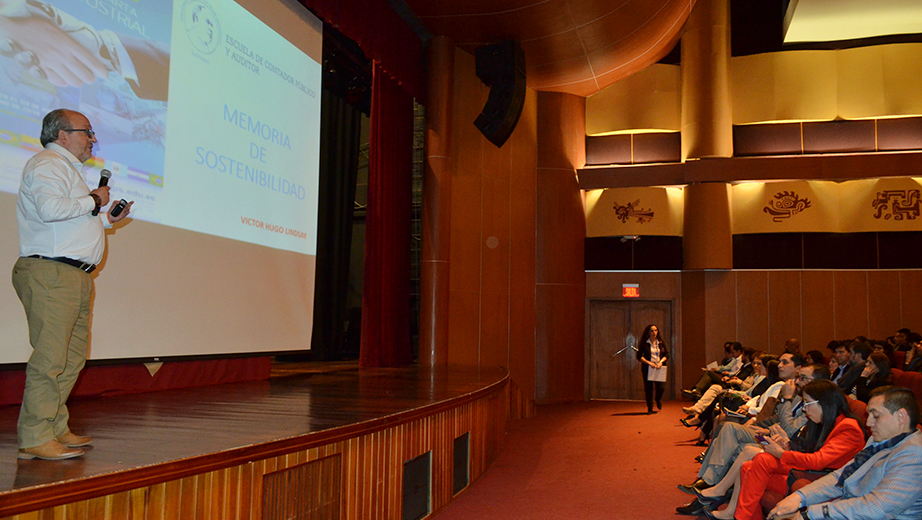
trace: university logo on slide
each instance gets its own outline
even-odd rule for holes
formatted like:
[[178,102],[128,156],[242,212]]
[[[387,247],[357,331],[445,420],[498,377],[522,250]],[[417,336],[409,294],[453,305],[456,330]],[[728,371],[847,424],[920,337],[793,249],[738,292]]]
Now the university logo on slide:
[[217,48],[220,41],[220,24],[213,8],[205,0],[188,0],[183,4],[182,18],[187,36],[195,49],[204,54],[210,54]]

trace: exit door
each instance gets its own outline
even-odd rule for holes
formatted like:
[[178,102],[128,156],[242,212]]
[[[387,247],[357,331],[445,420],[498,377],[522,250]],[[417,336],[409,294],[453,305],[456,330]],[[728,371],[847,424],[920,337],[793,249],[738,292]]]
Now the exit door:
[[671,301],[656,301],[590,300],[589,393],[590,399],[611,399],[644,400],[644,393],[640,362],[636,360],[636,350],[639,346],[639,341],[645,327],[650,324],[656,325],[662,337],[668,344],[670,360],[667,364],[668,370],[665,398],[673,397],[672,382],[675,372],[672,361],[675,351]]

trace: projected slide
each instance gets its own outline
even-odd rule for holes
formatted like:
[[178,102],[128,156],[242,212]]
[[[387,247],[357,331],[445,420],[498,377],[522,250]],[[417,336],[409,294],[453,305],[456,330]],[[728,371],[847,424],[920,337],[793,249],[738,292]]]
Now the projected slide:
[[[2,29],[6,38],[0,99],[0,137],[3,141],[1,190],[16,194],[23,163],[37,151],[41,117],[55,107],[73,108],[87,114],[99,138],[94,159],[87,166],[88,181],[94,184],[102,167],[113,171],[112,197],[136,200],[134,218],[310,255],[315,253],[319,128],[320,65],[232,0],[155,0],[133,1],[19,0],[14,16],[3,16]],[[105,66],[105,72],[86,78],[65,69],[64,60],[36,50],[35,38],[49,39],[72,55],[83,53]],[[24,30],[21,26],[40,27],[42,31]]]
[[[108,234],[108,254],[97,274],[90,359],[143,358],[307,349],[310,345],[317,224],[322,40],[322,23],[293,0],[0,0],[0,234],[0,271],[8,273],[18,255],[15,203],[24,163],[40,149],[41,118],[53,108],[68,108],[87,114],[99,141],[84,169],[88,184],[96,186],[102,168],[111,170],[111,200],[134,200],[132,224]],[[0,289],[0,363],[24,363],[30,354],[25,317],[7,276]]]
[[315,246],[317,170],[319,162],[319,118],[320,66],[262,23],[255,23],[245,10],[230,0],[184,0],[174,6],[173,21],[174,32],[170,81],[166,166],[168,174],[157,213],[163,223],[273,247],[313,254]]

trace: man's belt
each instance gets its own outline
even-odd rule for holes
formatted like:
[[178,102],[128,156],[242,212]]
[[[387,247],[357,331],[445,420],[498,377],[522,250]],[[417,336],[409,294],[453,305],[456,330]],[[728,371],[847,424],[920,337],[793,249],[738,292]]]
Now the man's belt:
[[37,255],[30,255],[29,258],[39,258],[68,264],[88,273],[92,273],[96,269],[96,265],[65,257],[49,257],[35,254]]

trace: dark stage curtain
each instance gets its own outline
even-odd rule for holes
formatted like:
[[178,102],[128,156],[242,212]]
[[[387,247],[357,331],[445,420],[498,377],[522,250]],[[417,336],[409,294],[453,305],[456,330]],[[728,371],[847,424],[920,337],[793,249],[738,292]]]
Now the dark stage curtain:
[[366,226],[365,257],[360,365],[368,367],[398,366],[412,362],[409,314],[412,164],[413,98],[375,62],[373,74],[368,191]]
[[346,311],[346,297],[349,277],[350,255],[358,157],[361,129],[361,112],[327,89],[322,89],[319,191],[321,195],[318,205],[317,253],[312,342],[311,348],[313,360],[329,361],[341,359],[344,342],[344,327]]
[[422,41],[396,13],[386,0],[298,0],[318,16],[359,45],[367,57],[378,62],[386,73],[396,80],[409,94],[422,102],[425,95],[425,79]]

